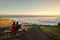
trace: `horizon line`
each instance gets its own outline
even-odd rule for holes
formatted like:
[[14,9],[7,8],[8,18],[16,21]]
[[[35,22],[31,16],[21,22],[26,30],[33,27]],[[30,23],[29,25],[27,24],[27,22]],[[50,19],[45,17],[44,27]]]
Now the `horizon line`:
[[36,16],[47,17],[60,17],[60,15],[0,15],[1,16]]

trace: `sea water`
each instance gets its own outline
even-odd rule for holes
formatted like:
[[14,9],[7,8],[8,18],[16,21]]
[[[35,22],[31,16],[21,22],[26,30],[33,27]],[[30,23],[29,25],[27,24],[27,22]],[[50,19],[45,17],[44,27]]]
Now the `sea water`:
[[57,25],[60,21],[60,17],[51,17],[45,16],[47,17],[43,16],[0,16],[0,18],[6,18],[18,21],[21,23],[26,23],[35,24],[48,25]]

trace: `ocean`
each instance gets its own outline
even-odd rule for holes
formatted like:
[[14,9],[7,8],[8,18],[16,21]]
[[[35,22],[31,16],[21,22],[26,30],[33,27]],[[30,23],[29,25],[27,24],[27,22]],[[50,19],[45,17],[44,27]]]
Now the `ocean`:
[[54,16],[56,17],[52,16],[53,17],[47,16],[12,16],[8,15],[10,16],[0,16],[0,18],[4,18],[11,19],[18,21],[21,23],[27,23],[34,24],[38,24],[41,25],[39,24],[44,25],[58,25],[56,24],[60,23],[60,17],[58,17]]

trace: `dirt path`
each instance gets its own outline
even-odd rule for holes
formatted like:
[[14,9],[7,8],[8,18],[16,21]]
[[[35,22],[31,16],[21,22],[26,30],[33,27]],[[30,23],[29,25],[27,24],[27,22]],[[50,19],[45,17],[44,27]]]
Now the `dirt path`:
[[50,39],[45,35],[41,32],[37,26],[33,26],[31,30],[29,30],[26,34],[26,40],[53,40],[51,39]]

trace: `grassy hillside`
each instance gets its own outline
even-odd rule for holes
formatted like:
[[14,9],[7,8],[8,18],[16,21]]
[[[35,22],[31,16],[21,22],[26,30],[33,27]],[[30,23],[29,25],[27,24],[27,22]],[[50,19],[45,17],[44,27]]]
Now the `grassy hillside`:
[[39,27],[41,28],[43,32],[51,38],[56,40],[60,40],[60,27],[57,26],[53,27],[54,26],[50,27],[52,26],[45,27],[47,26],[43,26]]
[[9,27],[12,23],[13,20],[4,18],[0,18],[0,28]]

